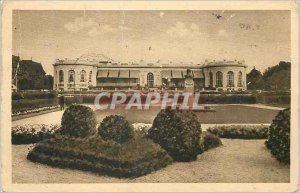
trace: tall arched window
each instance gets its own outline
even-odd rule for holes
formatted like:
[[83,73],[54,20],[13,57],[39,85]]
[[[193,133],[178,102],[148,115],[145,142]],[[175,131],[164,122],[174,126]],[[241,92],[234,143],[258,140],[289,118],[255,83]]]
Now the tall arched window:
[[149,87],[153,87],[154,85],[154,77],[153,72],[152,74],[151,72],[147,74],[147,86]]
[[64,82],[64,74],[62,70],[60,70],[59,73],[59,82]]
[[89,74],[89,82],[92,82],[92,71],[90,71]]
[[216,73],[216,87],[223,87],[223,73],[219,71]]
[[213,73],[211,71],[209,74],[209,86],[213,86]]
[[74,82],[75,78],[75,72],[72,70],[70,70],[69,73],[69,80],[70,84],[72,82]]
[[231,71],[230,70],[227,74],[227,87],[234,87],[234,73]]
[[240,71],[238,75],[238,87],[242,87],[243,86],[242,83],[242,72]]
[[83,69],[80,74],[80,82],[85,82],[86,73]]

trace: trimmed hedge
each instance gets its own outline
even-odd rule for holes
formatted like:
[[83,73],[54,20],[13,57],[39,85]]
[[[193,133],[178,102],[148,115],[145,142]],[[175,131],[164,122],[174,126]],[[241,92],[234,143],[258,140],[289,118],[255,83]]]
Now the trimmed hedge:
[[57,93],[53,92],[45,92],[39,91],[35,91],[33,92],[13,92],[12,95],[12,100],[30,99],[52,99],[57,97]]
[[223,138],[242,139],[266,139],[268,136],[268,127],[261,125],[255,125],[251,126],[247,125],[232,125],[228,126],[217,126],[206,129],[208,130],[206,131]]
[[291,100],[291,96],[289,92],[268,92],[264,93],[259,93],[255,94],[256,98],[258,103],[269,104],[290,104]]
[[124,116],[116,115],[111,115],[106,117],[105,117],[98,128],[98,134],[105,140],[111,140],[115,141],[119,143],[123,143],[133,138],[134,132],[133,126],[126,120]]
[[286,164],[290,164],[290,112],[290,108],[283,110],[278,113],[272,123],[269,129],[269,135],[268,140],[264,143],[266,143],[266,147],[271,150],[271,152],[277,160]]
[[26,111],[35,109],[45,107],[56,106],[58,105],[58,101],[57,98],[52,98],[54,99],[34,99],[36,100],[28,99],[16,100],[12,100],[12,113],[24,112]]
[[58,131],[63,135],[74,137],[84,137],[95,134],[97,132],[96,129],[97,122],[96,121],[96,116],[91,108],[86,106],[80,105],[71,105],[71,106],[67,108],[63,114],[62,120],[61,123],[61,129]]
[[234,95],[236,94],[230,95],[209,95],[203,94],[200,99],[199,102],[199,104],[255,104],[256,102],[256,97],[252,95]]
[[166,110],[162,110],[156,117],[153,122],[152,126],[148,132],[148,136],[156,143],[160,144],[171,156],[174,160],[179,161],[192,161],[196,159],[199,152],[199,148],[201,131],[201,125],[198,121],[196,115],[191,111],[180,111],[168,109]]
[[59,126],[57,125],[50,125],[40,124],[36,124],[34,125],[30,125],[18,126],[12,127],[12,144],[29,144],[36,143],[40,141],[54,137],[55,133],[59,128]]
[[105,141],[96,135],[88,138],[74,138],[59,136],[42,142],[36,145],[36,147],[28,154],[27,159],[36,162],[58,167],[85,170],[117,177],[136,177],[144,175],[159,169],[165,167],[172,162],[172,158],[159,145],[144,137],[137,136],[133,139],[122,144],[122,145],[113,141]]

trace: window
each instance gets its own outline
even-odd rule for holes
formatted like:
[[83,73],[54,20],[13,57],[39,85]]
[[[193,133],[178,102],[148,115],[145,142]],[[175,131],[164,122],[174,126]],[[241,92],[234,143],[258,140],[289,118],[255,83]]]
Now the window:
[[154,77],[153,72],[152,74],[151,72],[147,74],[147,86],[149,87],[153,87],[154,85]]
[[223,87],[223,73],[219,71],[216,73],[216,87]]
[[70,70],[69,73],[69,80],[70,84],[72,82],[74,82],[75,74],[76,73],[72,70]]
[[83,69],[80,74],[81,75],[80,78],[80,82],[85,82],[86,73]]
[[62,70],[60,70],[59,73],[59,82],[64,82],[64,74]]
[[230,70],[227,74],[227,87],[234,87],[234,73],[231,71]]
[[242,72],[240,71],[238,75],[238,87],[242,87],[243,86],[242,83]]
[[89,76],[89,82],[92,82],[92,71],[90,71]]
[[213,73],[211,71],[209,74],[209,86],[213,87]]

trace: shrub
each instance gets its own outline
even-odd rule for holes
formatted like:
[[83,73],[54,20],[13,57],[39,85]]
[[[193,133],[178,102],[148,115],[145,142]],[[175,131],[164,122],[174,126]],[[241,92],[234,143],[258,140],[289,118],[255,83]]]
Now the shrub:
[[266,142],[266,147],[270,149],[272,154],[276,157],[276,159],[283,163],[288,164],[290,163],[290,108],[283,110],[278,113],[272,123],[269,129],[269,136],[267,141]]
[[63,115],[61,123],[61,128],[59,132],[63,135],[65,135],[75,137],[85,137],[96,133],[96,117],[93,111],[90,107],[79,105],[72,105],[66,109]]
[[133,127],[125,118],[125,117],[118,115],[112,115],[105,117],[101,123],[98,129],[98,134],[105,140],[111,140],[115,141],[119,143],[123,143],[129,140],[133,137]]
[[232,125],[228,126],[218,126],[212,127],[207,129],[207,131],[222,138],[244,139],[266,139],[268,135],[268,129],[266,126],[260,125]]
[[201,131],[201,126],[197,119],[196,115],[191,111],[181,111],[166,109],[168,110],[162,110],[156,117],[153,122],[152,126],[148,132],[150,138],[155,142],[161,145],[165,149],[174,160],[179,161],[191,161],[196,159],[199,152],[199,146]]
[[218,147],[222,145],[222,143],[219,137],[209,132],[202,132],[203,144],[204,151],[206,151],[210,149]]
[[159,169],[166,166],[172,162],[172,158],[168,155],[166,151],[157,144],[153,143],[150,139],[138,136],[122,144],[122,145],[113,141],[105,141],[96,135],[88,138],[73,138],[61,136],[44,141],[36,145],[26,158],[32,161],[59,167],[92,171],[93,172],[118,177],[138,177]]
[[12,127],[12,144],[29,144],[38,142],[43,140],[48,139],[53,137],[56,131],[59,127],[58,125],[50,125],[40,124],[36,124],[34,125],[30,125],[18,126]]

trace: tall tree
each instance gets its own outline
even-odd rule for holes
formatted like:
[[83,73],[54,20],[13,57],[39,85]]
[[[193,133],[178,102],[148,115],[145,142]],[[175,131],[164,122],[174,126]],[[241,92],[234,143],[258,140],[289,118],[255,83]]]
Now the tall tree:
[[262,77],[262,73],[254,67],[250,72],[250,73],[247,74],[247,88],[250,90],[255,90],[262,89],[263,87]]

